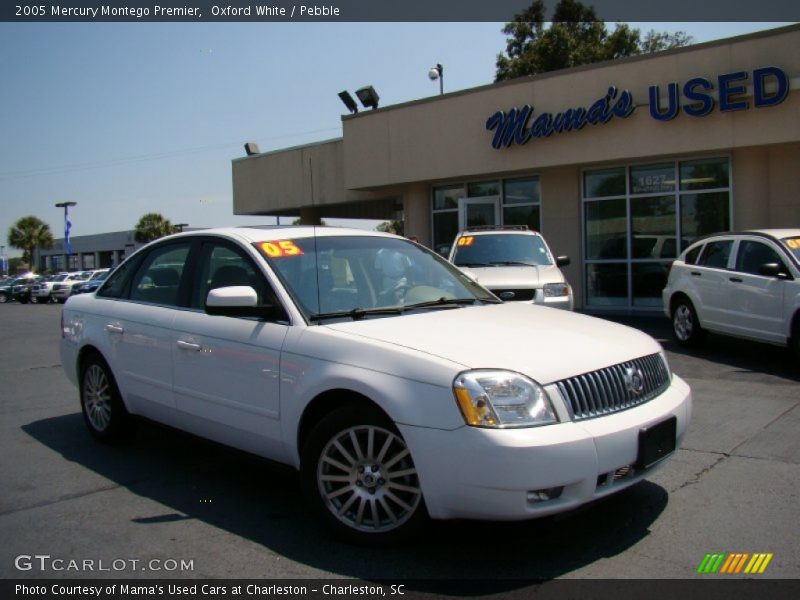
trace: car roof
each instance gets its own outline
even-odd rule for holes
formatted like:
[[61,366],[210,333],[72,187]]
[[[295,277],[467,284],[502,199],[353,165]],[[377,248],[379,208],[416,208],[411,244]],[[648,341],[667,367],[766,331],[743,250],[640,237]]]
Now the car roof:
[[467,235],[471,236],[492,235],[528,235],[541,236],[541,234],[537,231],[524,228],[512,228],[508,227],[506,228],[498,228],[494,229],[488,228],[478,228],[472,229],[468,228],[458,233],[458,236],[463,236]]
[[[243,241],[255,243],[268,241],[316,237],[366,236],[373,237],[383,237],[405,239],[401,236],[393,234],[362,229],[330,226],[317,226],[300,225],[296,226],[233,227],[215,228],[172,234],[169,238],[176,239],[183,237],[218,236],[237,238]],[[160,242],[167,238],[159,238]]]
[[720,237],[732,237],[748,235],[766,237],[776,239],[780,239],[794,237],[800,237],[800,229],[792,228],[787,228],[783,229],[758,229],[735,231],[720,232],[704,235],[691,242],[690,247],[699,243],[703,243],[710,239]]

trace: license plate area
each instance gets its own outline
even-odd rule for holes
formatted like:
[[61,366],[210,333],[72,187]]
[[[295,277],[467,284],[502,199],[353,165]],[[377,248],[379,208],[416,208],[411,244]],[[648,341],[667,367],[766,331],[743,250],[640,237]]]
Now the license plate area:
[[677,417],[673,416],[668,419],[646,428],[642,428],[639,432],[637,461],[635,467],[640,470],[649,468],[676,450]]

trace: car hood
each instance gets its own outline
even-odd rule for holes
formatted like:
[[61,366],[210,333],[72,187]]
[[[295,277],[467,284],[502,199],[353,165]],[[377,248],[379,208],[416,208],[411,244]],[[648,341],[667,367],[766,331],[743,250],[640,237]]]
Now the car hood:
[[554,265],[547,266],[501,266],[476,268],[472,267],[464,268],[483,286],[490,289],[541,288],[547,283],[560,283],[564,281],[563,275],[558,267]]
[[325,326],[338,332],[405,347],[442,358],[469,368],[499,368],[518,371],[544,384],[661,351],[659,344],[649,336],[637,330],[605,320],[551,308],[521,303],[509,303],[452,309],[440,309],[387,318],[377,318],[331,324]]

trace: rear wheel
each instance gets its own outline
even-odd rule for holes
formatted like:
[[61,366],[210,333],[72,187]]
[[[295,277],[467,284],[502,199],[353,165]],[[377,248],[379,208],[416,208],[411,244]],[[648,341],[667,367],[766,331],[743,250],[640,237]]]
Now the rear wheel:
[[673,332],[677,341],[682,345],[689,347],[697,345],[704,335],[704,331],[701,327],[697,314],[690,300],[684,297],[675,300],[672,311],[672,318]]
[[391,421],[377,409],[359,405],[348,405],[333,412],[321,420],[312,431],[302,453],[301,474],[305,490],[323,521],[341,537],[353,542],[370,544],[391,543],[412,535],[427,518],[419,480],[414,463],[404,440]]
[[80,394],[81,406],[85,422],[92,435],[99,440],[108,443],[117,442],[124,438],[130,428],[130,418],[121,399],[115,380],[106,362],[98,354],[92,354],[85,361],[83,365],[80,382]]

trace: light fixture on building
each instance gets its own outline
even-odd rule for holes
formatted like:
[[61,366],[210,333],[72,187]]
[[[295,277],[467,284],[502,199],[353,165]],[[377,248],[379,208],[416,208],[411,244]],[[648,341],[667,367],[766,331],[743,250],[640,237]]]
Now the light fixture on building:
[[370,86],[365,86],[359,89],[355,92],[360,101],[365,108],[370,108],[374,109],[378,108],[379,97],[373,86],[369,85]]
[[260,154],[260,150],[258,144],[251,142],[247,142],[244,146],[247,156],[251,156],[255,155]]
[[338,94],[339,97],[351,114],[355,114],[358,113],[358,108],[356,103],[350,94],[345,90]]
[[438,63],[428,71],[428,75],[429,79],[433,81],[439,80],[440,84],[440,95],[444,94],[443,93],[443,68],[442,64]]

